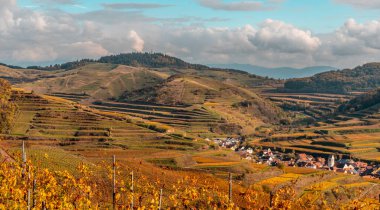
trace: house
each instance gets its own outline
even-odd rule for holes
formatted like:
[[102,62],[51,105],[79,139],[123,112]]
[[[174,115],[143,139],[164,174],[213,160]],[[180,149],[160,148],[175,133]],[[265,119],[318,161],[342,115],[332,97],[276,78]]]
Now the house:
[[305,168],[308,168],[317,169],[317,166],[314,164],[310,162],[308,163],[306,163]]
[[321,157],[319,157],[315,160],[318,162],[322,164],[322,166],[326,164],[326,159]]
[[325,163],[320,162],[316,162],[313,164],[315,164],[318,169],[319,169],[323,168],[324,164]]
[[365,168],[369,165],[367,163],[358,161],[359,162],[355,162],[355,166],[358,168]]
[[306,154],[304,153],[300,153],[302,154],[298,154],[297,157],[297,163],[302,162],[308,162],[308,158]]
[[354,169],[349,169],[351,170],[345,171],[345,173],[354,175],[358,175],[360,173],[358,171]]
[[267,150],[263,150],[263,155],[272,156],[273,154],[273,153],[269,147]]
[[314,161],[314,157],[311,155],[307,155],[306,158],[309,162],[312,161]]
[[344,172],[344,173],[351,174],[358,174],[358,172],[355,168],[354,164],[345,164],[343,168],[342,168]]

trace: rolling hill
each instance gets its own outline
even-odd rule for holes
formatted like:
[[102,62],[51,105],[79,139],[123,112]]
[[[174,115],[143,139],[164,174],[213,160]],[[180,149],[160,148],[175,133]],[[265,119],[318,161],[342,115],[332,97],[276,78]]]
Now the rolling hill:
[[364,65],[357,67],[353,69],[349,69],[334,71],[327,72],[315,75],[311,77],[304,78],[298,79],[293,79],[286,81],[284,87],[283,91],[294,92],[307,92],[330,93],[348,93],[354,91],[367,91],[375,88],[380,87],[380,63],[369,63]]
[[[210,127],[212,131],[220,131],[216,133],[241,134],[252,134],[255,128],[266,123],[277,123],[282,119],[286,118],[287,114],[274,104],[258,95],[252,90],[210,78],[192,75],[182,75],[175,75],[170,77],[162,83],[155,86],[133,91],[126,91],[120,99],[120,101],[128,103],[133,102],[148,103],[169,106],[201,107],[216,116],[221,121],[216,125],[209,124],[212,120],[203,126]],[[154,119],[149,114],[146,118]],[[193,129],[194,125],[188,128]]]
[[245,99],[254,98],[258,98],[258,96],[254,93],[241,88],[208,78],[198,76],[184,75],[175,75],[168,78],[165,82],[153,87],[148,88],[133,92],[127,92],[123,95],[123,99],[130,101],[141,101],[167,105],[184,105],[203,104],[206,102],[217,102],[226,101],[237,102]]
[[[331,154],[367,161],[379,161],[380,143],[378,135],[380,131],[380,116],[378,111],[368,112],[378,100],[378,90],[352,100],[350,95],[325,94],[284,94],[257,90],[275,88],[282,85],[281,81],[267,79],[236,70],[204,69],[171,66],[155,68],[144,66],[129,66],[112,63],[89,62],[71,69],[41,70],[4,68],[3,74],[16,78],[34,78],[30,81],[17,80],[14,84],[27,90],[13,88],[12,99],[19,109],[10,132],[0,134],[0,160],[16,160],[20,156],[21,140],[25,141],[28,160],[37,165],[37,172],[50,170],[57,174],[68,174],[81,175],[81,166],[87,166],[95,175],[87,179],[96,185],[93,191],[98,192],[97,208],[110,208],[112,200],[111,180],[112,166],[121,199],[128,198],[129,190],[121,190],[120,186],[130,186],[129,177],[134,173],[136,190],[132,195],[138,196],[140,205],[151,202],[152,198],[158,198],[160,189],[164,189],[163,200],[167,206],[172,195],[182,192],[188,193],[180,199],[195,196],[196,189],[203,191],[204,200],[215,198],[215,192],[221,192],[226,199],[229,183],[227,177],[231,174],[233,181],[233,197],[237,207],[252,209],[260,205],[263,209],[271,208],[272,192],[282,186],[296,186],[290,196],[313,202],[326,195],[341,197],[350,192],[356,192],[350,197],[344,197],[339,202],[347,202],[365,192],[371,193],[368,197],[378,198],[377,181],[326,170],[316,170],[308,168],[280,166],[272,167],[265,164],[256,164],[230,149],[220,147],[206,138],[221,138],[241,135],[245,137],[241,146],[250,146],[256,151],[268,148],[286,153],[305,153],[327,158]],[[317,118],[326,118],[326,113],[342,103],[352,112],[343,113],[327,120],[304,126],[281,124],[281,119],[288,119],[288,114],[274,104],[283,105],[305,109],[305,113],[313,109]],[[24,173],[17,161],[19,177]],[[262,196],[252,202],[248,198]],[[39,193],[43,184],[36,184]],[[112,157],[116,158],[117,164],[112,163]],[[7,176],[14,177],[14,171]],[[120,205],[127,206],[128,201]],[[176,183],[182,188],[175,187]],[[36,92],[50,94],[43,95]],[[338,205],[335,201],[332,206]]]
[[[176,121],[174,127],[200,135],[208,135],[213,133],[224,134],[252,134],[256,127],[268,123],[277,123],[287,116],[283,111],[271,102],[256,94],[256,88],[269,87],[275,88],[282,85],[282,81],[262,77],[237,70],[212,68],[195,64],[190,64],[177,58],[157,53],[130,53],[104,57],[97,60],[84,60],[71,62],[64,64],[45,67],[32,67],[40,70],[33,70],[31,66],[26,69],[8,69],[2,74],[14,83],[15,87],[41,94],[46,94],[75,101],[101,109],[121,112],[173,126],[173,115]],[[197,114],[183,117],[177,114],[179,110],[186,113],[196,109]],[[165,113],[159,113],[154,110],[161,106],[167,106],[171,108]],[[113,103],[124,103],[123,109],[117,108],[120,104]],[[101,101],[102,105],[93,103]]]
[[35,81],[39,79],[47,77],[47,76],[51,73],[38,70],[28,69],[17,68],[17,67],[12,68],[4,64],[0,64],[0,78],[5,79],[14,84],[26,82],[30,82]]
[[261,66],[257,66],[248,64],[210,64],[209,66],[217,68],[228,69],[236,69],[248,72],[248,73],[258,75],[264,77],[268,77],[278,79],[283,79],[298,78],[309,77],[314,75],[320,73],[333,70],[336,70],[336,68],[328,66],[316,66],[301,68],[280,67],[278,68],[269,68]]
[[141,119],[124,115],[120,115],[108,112],[102,112],[76,103],[71,101],[55,97],[30,93],[17,89],[12,92],[12,100],[18,105],[18,112],[15,118],[13,127],[8,134],[0,135],[0,138],[10,140],[23,140],[42,141],[44,145],[57,145],[65,147],[66,149],[87,148],[131,148],[135,149],[150,148],[162,149],[185,150],[190,150],[198,148],[203,144],[192,142],[190,138],[186,139],[179,136],[173,137],[165,133],[166,128],[157,124],[151,124]]
[[281,85],[281,81],[265,78],[237,70],[223,70],[195,64],[190,64],[177,58],[157,53],[132,53],[103,57],[96,61],[86,59],[79,61],[69,62],[64,64],[41,67],[36,66],[25,69],[16,69],[5,66],[0,66],[0,78],[7,79],[21,88],[38,92],[36,93],[51,94],[61,93],[68,94],[81,94],[90,96],[92,98],[99,99],[118,98],[123,92],[135,90],[154,86],[161,83],[170,76],[183,74],[204,77],[237,86],[253,88],[264,85],[275,86]]
[[50,76],[46,78],[40,78],[30,83],[26,83],[15,85],[26,90],[32,90],[38,93],[52,94],[57,93],[90,95],[92,99],[99,99],[118,98],[124,91],[142,88],[152,86],[166,78],[168,76],[159,73],[141,68],[122,66],[112,64],[94,63],[90,63],[86,65],[73,70],[46,72],[44,72]]
[[339,106],[338,111],[340,113],[346,113],[362,111],[366,110],[371,109],[379,111],[380,109],[380,89],[375,89],[377,90],[370,91],[364,94],[360,95],[353,99]]

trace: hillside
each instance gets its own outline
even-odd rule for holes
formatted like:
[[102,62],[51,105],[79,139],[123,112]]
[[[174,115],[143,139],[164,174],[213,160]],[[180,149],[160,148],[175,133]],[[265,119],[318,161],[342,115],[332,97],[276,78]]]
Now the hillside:
[[338,108],[338,112],[343,113],[347,113],[361,111],[372,108],[379,110],[380,100],[380,89],[376,89],[376,90],[371,91],[361,95],[343,104]]
[[[116,205],[120,208],[130,206],[131,200],[129,186],[135,186],[133,193],[137,206],[152,208],[152,200],[158,204],[159,191],[163,189],[162,201],[163,206],[184,209],[190,207],[206,209],[211,204],[217,208],[227,209],[229,182],[232,186],[233,205],[241,208],[252,209],[260,205],[261,209],[282,208],[282,203],[274,205],[270,202],[271,194],[288,202],[296,203],[290,209],[298,209],[306,205],[318,209],[322,204],[315,204],[314,200],[327,200],[325,206],[341,206],[345,209],[345,204],[353,199],[349,195],[359,197],[363,192],[369,192],[368,198],[378,198],[378,181],[351,175],[324,170],[288,166],[272,167],[265,164],[257,164],[228,149],[219,148],[211,149],[212,143],[196,140],[173,133],[161,133],[148,129],[125,116],[93,110],[73,102],[54,97],[34,94],[14,89],[12,96],[21,109],[11,134],[1,135],[0,150],[0,158],[3,162],[1,172],[4,185],[13,187],[0,195],[3,200],[10,201],[14,190],[20,191],[17,195],[22,204],[17,203],[13,205],[27,207],[25,188],[36,189],[35,198],[35,206],[43,208],[45,200],[54,208],[82,206],[106,209],[112,207],[112,178],[113,176],[117,187]],[[325,140],[317,140],[312,146],[321,151],[345,149],[342,142],[335,143],[336,147],[327,147]],[[313,151],[302,148],[304,142],[309,140],[302,140],[298,137],[289,141],[298,142],[290,148],[297,151]],[[27,160],[25,169],[22,166],[20,153],[22,144],[20,140],[24,140]],[[274,143],[276,148],[283,148],[284,140],[278,146],[274,135],[271,144],[262,143],[270,148]],[[22,175],[26,169],[33,179],[25,182]],[[378,154],[374,151],[366,152],[364,158]],[[339,204],[330,200],[340,197]],[[368,201],[377,206],[376,199]],[[358,146],[354,141],[352,151]],[[233,179],[228,181],[229,172]],[[196,199],[193,204],[189,199]],[[114,156],[116,164],[112,162]],[[287,200],[293,196],[294,200]],[[284,148],[289,148],[288,144]]]
[[359,66],[353,69],[348,69],[336,71],[332,71],[323,73],[310,77],[299,79],[293,79],[286,81],[284,87],[283,91],[294,92],[307,92],[330,93],[348,93],[354,91],[365,91],[380,87],[380,63],[369,63],[362,66]]
[[97,62],[104,63],[119,64],[138,67],[160,68],[164,67],[177,68],[185,68],[204,69],[208,69],[208,67],[201,65],[188,63],[178,58],[167,55],[160,53],[130,53],[126,54],[113,55],[102,57]]
[[314,75],[320,73],[328,71],[335,70],[336,68],[328,66],[316,66],[301,68],[280,67],[276,68],[270,68],[261,66],[257,66],[248,64],[211,64],[210,66],[212,67],[226,69],[236,69],[245,71],[251,74],[258,75],[264,77],[268,77],[278,79],[283,79],[298,78],[309,77]]
[[50,76],[46,78],[40,78],[32,82],[15,85],[26,90],[32,90],[38,93],[51,94],[61,93],[81,95],[87,95],[94,99],[99,99],[118,98],[124,91],[142,88],[151,86],[163,80],[167,76],[156,72],[141,68],[122,66],[111,64],[91,63],[73,70],[46,72]]
[[17,104],[18,112],[14,120],[13,125],[8,133],[4,135],[0,135],[0,138],[10,140],[42,140],[44,145],[57,145],[65,147],[65,149],[88,148],[105,148],[138,149],[149,148],[181,150],[192,150],[201,147],[201,143],[192,142],[190,138],[186,139],[179,137],[172,137],[164,132],[169,128],[155,123],[151,123],[138,118],[106,112],[101,112],[61,98],[48,96],[25,92],[21,90],[14,90],[12,94],[12,100]]
[[211,68],[196,64],[191,64],[177,58],[158,53],[130,53],[103,57],[98,60],[91,60],[87,59],[43,67],[35,66],[24,69],[15,69],[4,66],[0,66],[0,78],[4,78],[10,81],[18,87],[44,94],[51,94],[59,96],[63,94],[70,94],[88,96],[83,98],[100,99],[119,98],[122,93],[155,86],[162,82],[170,76],[183,74],[204,77],[237,86],[253,88],[260,86],[278,86],[283,82],[254,75],[243,71],[228,69],[221,69]]
[[184,61],[178,58],[167,55],[160,53],[127,53],[115,55],[105,56],[100,58],[96,60],[90,59],[84,59],[65,63],[61,64],[57,64],[48,66],[30,66],[26,69],[35,69],[47,71],[62,70],[70,70],[82,67],[92,63],[100,63],[115,64],[131,66],[136,67],[159,68],[165,67],[178,68],[208,69],[208,67],[203,65],[195,64],[191,64]]
[[226,133],[245,134],[251,134],[255,128],[266,123],[277,123],[288,116],[282,110],[268,100],[264,99],[249,88],[244,88],[233,83],[233,81],[226,81],[213,79],[196,75],[175,75],[170,77],[162,83],[155,86],[133,91],[126,91],[119,100],[128,103],[133,102],[148,103],[169,106],[200,106],[212,113],[215,113],[218,118],[226,122],[216,127],[208,126],[213,127],[212,131],[217,131],[221,130]]
[[38,70],[30,69],[23,69],[14,67],[14,68],[8,67],[10,66],[0,64],[0,78],[5,79],[9,81],[13,84],[21,83],[26,82],[30,82],[38,80],[38,79],[47,77],[50,73]]
[[142,101],[168,105],[185,105],[202,104],[206,102],[217,102],[226,101],[237,102],[246,99],[255,98],[259,97],[252,92],[250,92],[231,85],[229,85],[213,79],[196,76],[182,75],[175,75],[170,77],[163,83],[153,87],[131,92],[126,92],[122,97],[128,101]]
[[11,86],[6,80],[0,79],[0,133],[9,133],[12,128],[17,109],[17,106],[10,100],[11,98]]
[[[210,68],[195,64],[189,64],[179,59],[161,54],[141,53],[134,53],[103,57],[97,61],[85,60],[41,68],[34,67],[42,70],[24,69],[20,70],[10,69],[4,73],[19,88],[41,94],[46,94],[75,101],[101,109],[121,112],[146,119],[170,125],[197,135],[207,136],[211,134],[247,134],[253,133],[256,127],[268,123],[277,123],[287,115],[273,104],[255,93],[257,88],[266,87],[274,88],[282,85],[282,81],[262,77],[238,70]],[[157,106],[169,106],[166,113],[156,113]],[[196,110],[195,116],[187,116],[183,117],[177,114],[190,112]],[[117,100],[126,104],[114,104]],[[93,104],[100,100],[102,104]],[[141,102],[149,105],[141,106]]]

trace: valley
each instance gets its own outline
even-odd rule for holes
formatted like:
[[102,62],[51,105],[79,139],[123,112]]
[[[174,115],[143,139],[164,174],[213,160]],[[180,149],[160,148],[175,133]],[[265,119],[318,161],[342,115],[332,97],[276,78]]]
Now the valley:
[[[117,162],[118,203],[119,208],[130,206],[131,195],[141,198],[134,204],[145,207],[158,196],[154,192],[164,189],[165,193],[163,197],[164,206],[187,207],[187,192],[191,191],[198,205],[204,205],[210,193],[215,197],[209,201],[227,208],[231,203],[228,199],[229,175],[233,184],[232,197],[235,205],[241,208],[268,208],[288,205],[296,209],[303,205],[318,209],[322,206],[344,208],[359,202],[369,208],[376,207],[379,190],[378,168],[380,161],[380,124],[379,103],[375,92],[365,96],[364,92],[332,93],[307,92],[303,93],[284,91],[284,82],[248,74],[240,71],[216,69],[184,63],[177,61],[167,67],[159,63],[131,66],[115,63],[111,58],[105,59],[107,63],[92,62],[76,65],[71,69],[43,70],[8,69],[0,72],[0,77],[8,79],[14,84],[9,101],[17,106],[12,128],[0,136],[1,159],[20,161],[20,152],[22,141],[26,146],[26,157],[30,166],[53,171],[66,171],[84,179],[91,177],[98,186],[86,181],[86,185],[94,190],[95,195],[88,200],[105,208],[112,206],[111,180],[105,177],[112,177],[112,158],[114,154]],[[327,159],[332,155],[341,160],[345,159],[363,163],[374,169],[370,173],[353,175],[339,172],[341,168],[334,169],[324,168],[314,169],[303,165],[294,167],[288,163],[285,156],[300,158],[304,155],[319,159]],[[137,187],[135,196],[125,186],[131,185],[129,177],[132,172],[137,177],[136,185],[150,187]],[[273,151],[276,162],[262,161],[262,153]],[[232,147],[221,144],[215,139],[240,139]],[[83,176],[82,164],[87,166],[92,175]],[[267,201],[258,203],[252,196]]]

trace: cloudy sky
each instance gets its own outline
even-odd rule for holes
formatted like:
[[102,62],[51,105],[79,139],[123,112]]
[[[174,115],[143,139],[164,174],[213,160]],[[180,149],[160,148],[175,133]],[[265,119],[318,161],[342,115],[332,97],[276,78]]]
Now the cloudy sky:
[[68,61],[84,58],[96,58],[105,55],[137,51],[160,52],[179,57],[192,63],[245,63],[270,67],[288,66],[293,67],[301,67],[319,65],[328,65],[341,68],[356,66],[367,62],[380,61],[380,0],[375,0],[0,0],[0,62],[18,65],[43,65]]

